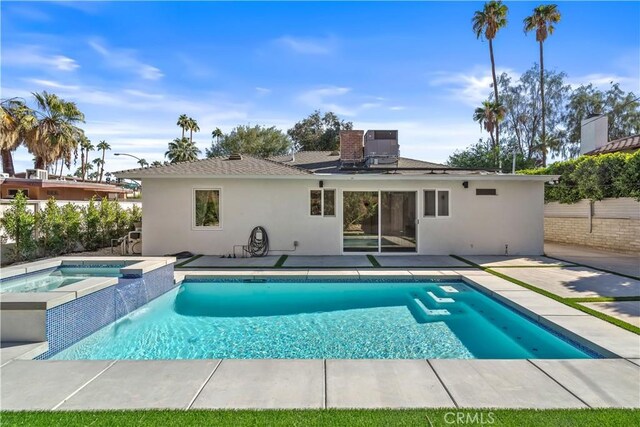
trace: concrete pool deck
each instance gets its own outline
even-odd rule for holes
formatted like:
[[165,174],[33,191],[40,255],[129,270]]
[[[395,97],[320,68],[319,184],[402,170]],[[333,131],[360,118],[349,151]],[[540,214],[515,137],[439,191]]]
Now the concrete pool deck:
[[[56,410],[191,408],[408,408],[412,407],[573,408],[600,407],[640,407],[640,336],[478,269],[405,270],[355,269],[348,270],[274,270],[180,271],[175,276],[272,278],[277,277],[298,277],[302,280],[331,277],[360,278],[400,277],[405,278],[459,278],[583,345],[587,345],[610,358],[570,360],[460,360],[454,359],[420,360],[357,360],[289,359],[205,360],[93,361],[9,360],[3,356],[11,347],[3,348],[0,372],[0,400],[3,410],[39,409]],[[30,356],[35,357],[33,348],[42,348],[42,344],[32,344]],[[540,273],[550,268],[532,268]]]

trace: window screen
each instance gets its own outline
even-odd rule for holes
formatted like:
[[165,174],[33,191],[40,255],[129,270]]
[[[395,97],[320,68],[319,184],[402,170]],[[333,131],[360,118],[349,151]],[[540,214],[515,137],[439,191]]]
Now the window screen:
[[324,189],[324,216],[335,216],[335,190],[331,189]]
[[449,216],[449,191],[438,191],[438,216]]
[[435,190],[424,190],[424,216],[428,216],[435,217],[436,215],[436,194]]
[[310,215],[315,216],[322,216],[322,190],[310,190]]

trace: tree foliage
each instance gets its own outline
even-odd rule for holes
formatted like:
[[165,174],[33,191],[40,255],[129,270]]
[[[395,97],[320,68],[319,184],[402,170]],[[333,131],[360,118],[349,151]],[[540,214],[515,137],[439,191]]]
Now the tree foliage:
[[323,115],[318,109],[306,118],[296,123],[287,133],[292,140],[296,151],[331,151],[339,149],[339,134],[341,130],[349,130],[353,129],[353,123],[342,120],[333,112],[328,112]]
[[28,198],[24,195],[22,191],[18,191],[11,204],[10,208],[5,211],[0,219],[0,223],[4,232],[3,239],[10,238],[15,242],[13,249],[14,253],[14,259],[17,261],[30,258],[36,249],[35,238],[35,230],[36,218],[33,212],[27,207],[28,203]]
[[524,174],[547,175],[560,175],[558,182],[545,187],[545,202],[556,201],[562,203],[576,203],[582,199],[599,200],[606,198],[632,197],[640,201],[640,150],[632,154],[624,153],[613,153],[594,156],[584,156],[574,159],[554,163],[545,168],[519,171]]
[[265,127],[258,125],[253,126],[247,125],[239,125],[228,134],[216,137],[212,142],[211,147],[206,150],[206,156],[210,158],[218,156],[227,156],[231,154],[246,154],[264,158],[274,156],[285,154],[291,150],[291,141],[288,136],[278,129],[274,127]]
[[[182,138],[177,138],[168,144],[168,149],[165,153],[165,156],[169,159],[170,163],[175,163],[189,161],[194,161],[198,159],[198,155],[201,153],[200,149],[189,139],[184,137]],[[148,166],[148,164],[145,160],[145,165]]]

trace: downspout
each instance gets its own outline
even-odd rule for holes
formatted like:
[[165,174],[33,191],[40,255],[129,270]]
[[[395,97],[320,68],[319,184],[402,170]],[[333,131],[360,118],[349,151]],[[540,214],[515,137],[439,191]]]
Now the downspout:
[[592,233],[593,225],[594,204],[594,203],[593,199],[592,201],[591,199],[589,202],[589,231],[590,235]]

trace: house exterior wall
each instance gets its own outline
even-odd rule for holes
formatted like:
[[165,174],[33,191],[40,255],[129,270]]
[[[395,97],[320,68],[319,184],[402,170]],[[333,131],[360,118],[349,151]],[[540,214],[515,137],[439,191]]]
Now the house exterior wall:
[[630,198],[617,198],[593,202],[593,207],[591,211],[591,202],[586,199],[574,204],[562,204],[555,202],[546,204],[544,208],[544,224],[545,240],[551,242],[588,246],[600,249],[636,253],[640,253],[640,202]]
[[[417,192],[417,214],[418,254],[504,254],[506,244],[510,254],[536,255],[543,253],[543,183],[528,181],[469,181],[469,188],[465,189],[460,181],[388,180],[337,180],[319,176],[318,180],[288,179],[228,179],[152,178],[143,180],[143,255],[160,255],[187,250],[197,254],[218,255],[232,253],[234,245],[245,245],[252,228],[259,225],[266,227],[272,254],[317,255],[334,255],[342,253],[342,190],[389,190]],[[206,189],[221,188],[221,228],[217,230],[198,230],[192,228],[193,188]],[[336,189],[336,217],[312,217],[309,213],[309,189],[318,189],[321,178],[325,189]],[[450,189],[450,218],[423,218],[423,189]],[[475,188],[496,188],[498,196],[476,196]],[[278,250],[293,249],[293,241],[298,241],[299,245],[295,252],[282,252]]]

